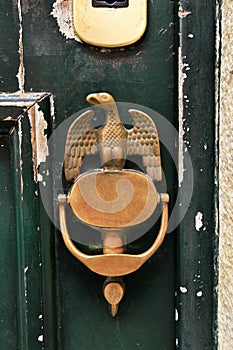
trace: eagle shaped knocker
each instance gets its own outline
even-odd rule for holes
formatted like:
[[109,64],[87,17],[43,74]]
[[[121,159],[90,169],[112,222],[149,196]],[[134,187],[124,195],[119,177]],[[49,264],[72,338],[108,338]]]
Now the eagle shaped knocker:
[[[107,277],[104,284],[104,295],[110,306],[113,318],[117,315],[118,306],[124,294],[124,285],[122,277],[137,270],[156,252],[162,243],[166,234],[168,219],[168,208],[169,196],[165,193],[158,193],[154,183],[162,180],[162,174],[159,139],[156,126],[151,117],[142,111],[134,109],[129,109],[129,114],[132,120],[132,128],[126,129],[120,118],[115,100],[109,93],[92,93],[87,96],[86,100],[93,105],[97,105],[104,111],[106,118],[104,125],[99,128],[93,128],[92,123],[96,112],[92,109],[88,110],[83,113],[73,122],[68,131],[66,142],[64,160],[64,173],[66,181],[71,183],[71,188],[68,195],[62,194],[58,196],[60,224],[61,231],[65,245],[74,256],[91,270],[96,273]],[[74,243],[69,235],[66,220],[66,205],[70,207],[77,218],[82,222],[101,231],[103,252],[99,255],[88,255],[82,252]],[[129,228],[138,227],[150,219],[159,204],[162,210],[160,228],[151,247],[143,253],[135,255],[125,253],[123,237]],[[80,171],[85,156],[99,154],[101,164],[101,168],[82,173]],[[124,168],[126,160],[128,155],[140,155],[146,172]]]

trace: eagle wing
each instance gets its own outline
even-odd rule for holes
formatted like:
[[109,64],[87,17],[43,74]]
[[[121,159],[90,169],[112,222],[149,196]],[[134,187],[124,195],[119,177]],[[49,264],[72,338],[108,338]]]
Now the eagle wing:
[[82,114],[73,122],[68,131],[66,142],[65,150],[64,163],[64,169],[65,177],[67,181],[74,181],[77,177],[84,157],[89,154],[95,154],[97,151],[96,130],[92,127],[91,122],[95,114],[93,110],[88,110]]
[[135,109],[130,109],[129,112],[134,124],[134,127],[128,131],[127,148],[127,154],[131,155],[135,155],[140,154],[143,158],[143,164],[146,168],[147,173],[153,180],[158,181],[162,181],[162,172],[161,165],[160,150],[159,139],[156,126],[154,122],[150,116],[143,112]]

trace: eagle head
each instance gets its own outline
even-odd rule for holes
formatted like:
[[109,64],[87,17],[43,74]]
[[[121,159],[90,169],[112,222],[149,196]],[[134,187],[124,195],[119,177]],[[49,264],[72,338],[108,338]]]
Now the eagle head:
[[99,93],[94,93],[90,94],[86,97],[86,101],[93,105],[101,105],[98,107],[105,109],[105,104],[110,104],[115,102],[114,98],[108,93],[103,92]]

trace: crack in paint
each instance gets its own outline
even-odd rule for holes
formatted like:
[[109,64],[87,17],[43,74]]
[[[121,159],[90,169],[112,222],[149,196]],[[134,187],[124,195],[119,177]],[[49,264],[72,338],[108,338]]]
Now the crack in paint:
[[18,72],[16,76],[18,80],[19,89],[21,93],[24,93],[25,77],[24,57],[23,54],[23,24],[22,11],[21,0],[18,0],[18,8],[19,26],[19,47],[18,51],[19,55],[19,60],[20,62]]
[[199,212],[198,212],[195,217],[195,227],[198,232],[199,230],[200,232],[201,228],[203,228],[203,213]]
[[179,139],[178,160],[178,168],[179,172],[178,175],[178,179],[179,187],[181,187],[181,185],[184,179],[184,153],[183,155],[184,149],[184,139],[183,139],[185,132],[184,133],[183,120],[184,109],[183,92],[183,88],[184,82],[187,77],[187,74],[183,72],[184,66],[181,47],[179,47],[178,50],[178,75],[179,77],[178,82],[179,86],[178,93],[179,113]]
[[178,12],[178,16],[183,19],[184,18],[185,18],[192,13],[191,11],[187,11],[183,9],[182,5],[180,5],[179,8]]
[[28,114],[30,122],[31,128],[31,140],[33,156],[32,157],[33,161],[34,173],[34,181],[36,182],[40,181],[41,177],[39,176],[38,171],[40,164],[45,161],[48,154],[47,135],[45,134],[45,130],[47,130],[48,124],[45,119],[43,112],[39,109],[39,105],[37,104],[30,109],[29,108]]

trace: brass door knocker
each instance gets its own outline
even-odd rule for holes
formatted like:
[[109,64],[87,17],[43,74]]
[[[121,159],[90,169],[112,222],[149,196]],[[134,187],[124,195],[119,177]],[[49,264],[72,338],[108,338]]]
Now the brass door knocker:
[[[86,111],[75,120],[69,129],[66,141],[64,164],[65,179],[69,182],[74,182],[68,195],[62,194],[58,196],[61,233],[66,246],[73,255],[91,270],[96,273],[107,277],[104,287],[104,296],[110,305],[112,316],[116,316],[119,304],[124,294],[124,284],[121,277],[137,270],[157,251],[164,239],[166,232],[168,220],[168,206],[169,198],[168,194],[159,194],[153,182],[162,180],[159,139],[156,127],[152,119],[145,113],[138,110],[130,109],[129,113],[133,122],[133,127],[128,130],[122,124],[115,101],[111,95],[105,92],[87,95],[87,101],[102,108],[106,114],[106,121],[103,127],[97,130],[92,127],[91,122],[95,114],[93,110]],[[162,211],[160,229],[153,244],[146,252],[137,255],[125,254],[124,249],[123,235],[128,229],[145,222],[151,217],[159,204]],[[78,219],[92,227],[96,227],[101,230],[103,239],[103,253],[99,255],[86,255],[72,241],[68,232],[66,217],[66,205],[69,205]],[[85,156],[99,152],[102,168],[80,174],[80,169]],[[124,168],[126,159],[128,154],[135,155],[141,155],[147,174],[139,171]]]

